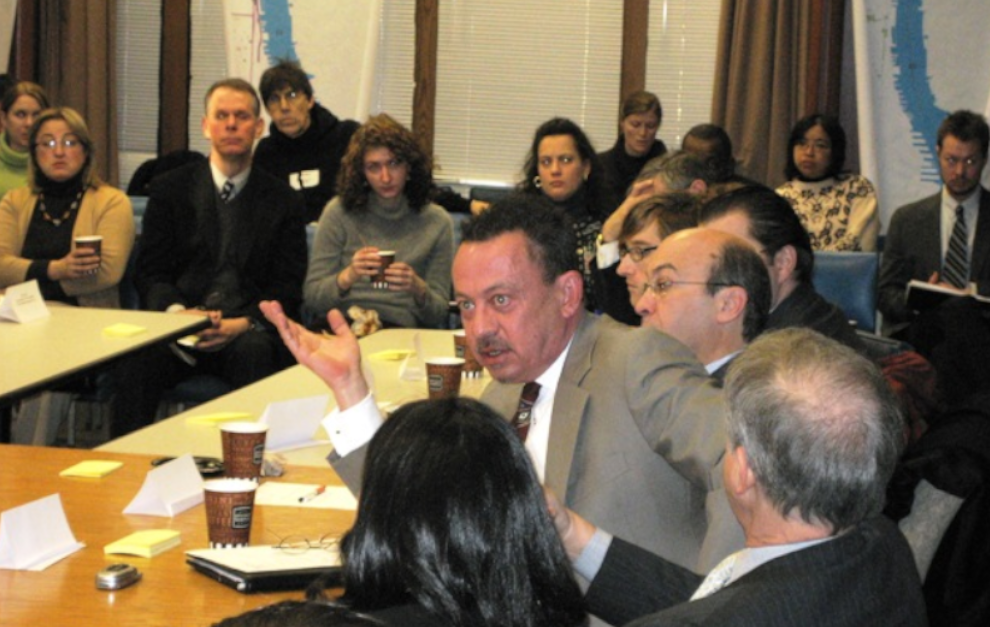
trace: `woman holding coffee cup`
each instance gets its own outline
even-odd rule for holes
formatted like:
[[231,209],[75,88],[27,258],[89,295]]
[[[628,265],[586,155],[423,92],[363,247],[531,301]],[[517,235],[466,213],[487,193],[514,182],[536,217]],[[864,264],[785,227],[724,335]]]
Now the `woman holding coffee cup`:
[[[28,186],[11,190],[0,202],[0,290],[14,284],[36,279],[44,300],[91,307],[117,308],[120,304],[118,288],[133,245],[135,228],[131,203],[124,193],[102,182],[94,171],[93,145],[86,123],[76,110],[65,107],[47,109],[39,114],[29,133],[30,152]],[[45,433],[44,425],[33,425],[23,407],[14,432],[15,440],[25,443],[51,443],[55,432]],[[53,407],[49,414],[58,421],[64,413]]]
[[30,130],[35,119],[41,111],[49,106],[47,94],[41,86],[31,82],[23,81],[14,85],[5,93],[0,94],[0,119],[3,123],[3,132],[0,136],[0,199],[10,190],[27,184],[30,139]]
[[325,208],[318,224],[304,288],[305,305],[321,321],[332,308],[346,311],[351,305],[376,311],[384,326],[415,328],[446,327],[451,286],[450,274],[453,252],[452,221],[445,211],[428,200],[432,185],[431,161],[419,147],[412,133],[386,114],[371,117],[353,136],[340,168],[337,196]]

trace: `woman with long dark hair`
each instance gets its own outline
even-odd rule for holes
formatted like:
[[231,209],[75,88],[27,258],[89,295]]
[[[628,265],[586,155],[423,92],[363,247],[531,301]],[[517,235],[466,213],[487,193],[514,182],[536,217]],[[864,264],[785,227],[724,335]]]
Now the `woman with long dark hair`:
[[420,625],[525,627],[586,625],[582,597],[547,511],[543,493],[522,442],[508,423],[483,404],[467,398],[441,401],[422,401],[401,407],[377,432],[368,448],[356,522],[342,542],[345,594],[340,602],[394,625]]
[[593,146],[584,131],[574,122],[565,118],[553,118],[540,125],[536,130],[524,168],[524,178],[519,187],[524,193],[543,194],[570,216],[578,241],[577,255],[584,281],[585,307],[592,311],[601,309],[594,282],[603,280],[591,264],[595,257],[597,242],[604,220],[614,211],[618,204],[609,187],[602,167]]

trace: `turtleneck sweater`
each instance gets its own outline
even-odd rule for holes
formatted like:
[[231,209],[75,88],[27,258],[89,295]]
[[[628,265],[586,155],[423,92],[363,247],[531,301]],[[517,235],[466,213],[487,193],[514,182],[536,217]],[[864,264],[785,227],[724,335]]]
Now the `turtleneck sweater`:
[[[452,222],[448,214],[439,206],[429,203],[420,210],[411,209],[404,195],[396,206],[389,208],[371,192],[368,206],[361,210],[346,210],[338,196],[329,203],[318,223],[304,287],[305,307],[322,321],[330,309],[337,308],[346,314],[347,308],[353,305],[377,311],[382,321],[388,325],[410,328],[432,328],[445,327],[448,320],[448,304],[451,297],[451,268],[453,253]],[[356,251],[365,246],[396,251],[395,261],[409,264],[428,286],[424,305],[417,305],[411,293],[374,288],[364,276],[344,293],[337,284],[337,275],[349,266]]]
[[6,133],[1,133],[0,138],[0,199],[10,190],[27,184],[28,170],[28,162],[29,152],[17,152],[10,146]]

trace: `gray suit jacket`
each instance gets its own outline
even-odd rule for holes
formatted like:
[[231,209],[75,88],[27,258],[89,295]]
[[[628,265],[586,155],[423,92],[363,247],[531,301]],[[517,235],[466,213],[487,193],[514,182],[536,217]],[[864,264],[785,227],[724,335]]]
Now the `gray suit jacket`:
[[704,579],[615,538],[587,596],[590,611],[618,624],[634,621],[628,627],[704,626],[709,627],[803,627],[925,626],[927,621],[921,586],[909,546],[895,525],[881,516],[856,526],[835,539],[776,558],[754,569],[718,592],[698,601],[686,602]]
[[[879,298],[878,307],[888,323],[895,324],[909,322],[914,315],[906,306],[905,289],[909,280],[927,281],[933,272],[941,272],[942,267],[940,210],[941,206],[941,190],[937,194],[899,208],[892,217],[885,240],[879,282]],[[978,282],[981,294],[990,292],[990,191],[981,187],[980,208],[970,266],[970,280]]]
[[[634,329],[605,318],[585,313],[573,338],[555,396],[544,482],[566,505],[599,526],[696,572],[707,572],[725,556],[743,546],[743,536],[721,488],[721,459],[725,446],[723,394],[686,346],[651,328]],[[518,406],[522,384],[490,383],[481,400],[510,420]],[[331,453],[330,462],[348,485],[356,489],[364,459],[365,447],[342,458]]]
[[[567,505],[593,523],[692,570],[704,573],[729,553],[742,547],[743,535],[730,511],[721,488],[721,459],[726,441],[721,393],[687,347],[651,328],[633,329],[587,313],[579,325],[563,367],[554,402],[545,477],[545,482]],[[492,382],[481,399],[509,420],[517,409],[522,386]]]

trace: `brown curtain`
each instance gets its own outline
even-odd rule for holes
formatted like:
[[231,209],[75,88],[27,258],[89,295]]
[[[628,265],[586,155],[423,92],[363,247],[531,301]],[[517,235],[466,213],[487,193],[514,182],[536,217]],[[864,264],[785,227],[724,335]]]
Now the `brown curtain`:
[[38,71],[41,84],[45,86],[53,103],[77,109],[86,120],[94,141],[97,171],[103,179],[114,185],[119,182],[117,141],[115,65],[116,0],[39,0],[36,5],[38,24]]
[[812,28],[811,3],[818,0],[723,0],[712,110],[712,122],[723,126],[733,140],[736,157],[742,174],[775,187],[784,181],[783,170],[786,163],[786,147],[791,127],[806,112],[805,97],[809,80],[808,38]]

